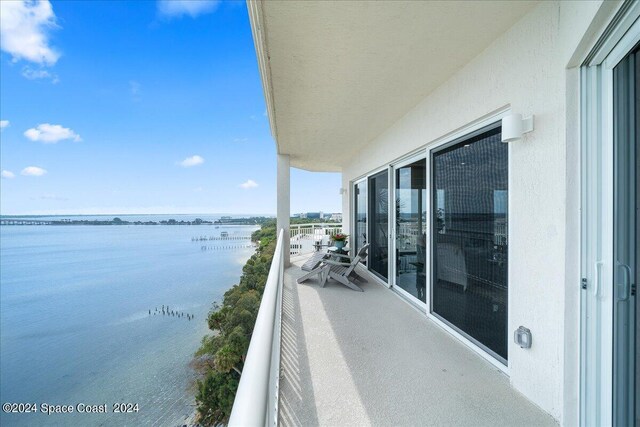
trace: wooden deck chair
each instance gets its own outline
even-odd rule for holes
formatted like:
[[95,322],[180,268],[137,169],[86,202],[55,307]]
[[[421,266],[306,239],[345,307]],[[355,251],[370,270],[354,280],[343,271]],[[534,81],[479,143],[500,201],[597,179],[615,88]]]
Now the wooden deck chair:
[[[362,292],[363,290],[353,281],[357,280],[362,280],[364,279],[355,272],[356,265],[366,258],[369,244],[365,244],[360,250],[354,258],[349,262],[342,262],[327,258],[322,261],[321,265],[303,277],[305,280],[313,275],[319,275],[320,279],[320,286],[324,287],[329,278],[333,279],[346,286],[354,290]],[[345,255],[339,255],[340,257],[350,259]],[[298,283],[301,283],[303,280],[298,279]]]
[[308,272],[308,273],[304,275],[297,279],[297,283],[301,283],[318,274],[315,270],[320,266],[325,259],[331,255],[327,252],[315,252],[301,267],[302,270]]

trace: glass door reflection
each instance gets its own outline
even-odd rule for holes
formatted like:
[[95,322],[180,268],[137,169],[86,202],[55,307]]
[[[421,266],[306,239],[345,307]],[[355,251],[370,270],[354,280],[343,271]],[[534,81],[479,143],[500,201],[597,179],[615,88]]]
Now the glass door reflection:
[[433,155],[433,192],[432,233],[433,264],[432,313],[483,347],[506,365],[508,355],[508,258],[508,219],[507,215],[508,197],[508,145],[501,142],[501,127],[496,127],[452,146],[444,148]]
[[385,170],[368,178],[369,198],[369,212],[370,216],[369,223],[369,269],[379,277],[387,281],[388,275],[389,239],[388,241],[389,211],[389,195],[388,172],[389,171]]
[[396,240],[395,244],[396,254],[395,285],[402,289],[417,299],[426,303],[426,203],[427,199],[426,188],[426,160],[422,159],[407,165],[395,169],[395,214]]
[[[367,206],[366,202],[367,198],[367,181],[364,180],[354,184],[354,210],[355,214],[354,223],[355,223],[353,235],[353,244],[354,250],[353,254],[357,254],[362,247],[367,243]],[[366,265],[366,259],[362,262]]]

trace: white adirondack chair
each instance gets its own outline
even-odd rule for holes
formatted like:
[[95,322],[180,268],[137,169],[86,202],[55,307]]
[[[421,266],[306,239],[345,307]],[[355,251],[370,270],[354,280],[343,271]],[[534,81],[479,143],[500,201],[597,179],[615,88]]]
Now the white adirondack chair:
[[[333,254],[328,258],[323,259],[320,265],[297,280],[300,283],[315,275],[319,275],[320,281],[320,286],[324,287],[329,278],[333,279],[346,286],[354,290],[362,292],[363,290],[353,281],[357,280],[363,280],[363,278],[356,273],[355,269],[359,262],[366,259],[369,244],[365,244],[360,250],[354,258],[350,259],[347,255]],[[342,262],[330,258],[334,256],[349,259],[351,262]]]

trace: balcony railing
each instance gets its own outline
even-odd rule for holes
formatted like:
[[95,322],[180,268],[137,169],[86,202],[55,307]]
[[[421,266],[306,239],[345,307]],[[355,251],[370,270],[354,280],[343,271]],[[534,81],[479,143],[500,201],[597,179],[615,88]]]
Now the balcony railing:
[[281,316],[282,292],[284,276],[283,251],[283,230],[280,230],[275,251],[257,317],[247,355],[232,409],[229,426],[257,427],[277,425],[279,376],[281,340]]
[[342,223],[311,223],[309,224],[296,224],[290,226],[290,255],[299,255],[309,253],[318,250],[319,247],[327,246],[333,236],[338,233],[342,232]]

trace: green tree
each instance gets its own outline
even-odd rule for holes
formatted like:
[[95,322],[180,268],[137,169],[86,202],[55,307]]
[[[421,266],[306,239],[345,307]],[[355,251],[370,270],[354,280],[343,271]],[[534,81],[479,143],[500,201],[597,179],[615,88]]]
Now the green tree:
[[218,425],[222,423],[226,423],[232,408],[235,395],[239,381],[239,377],[237,373],[223,373],[212,370],[206,374],[205,379],[198,382],[198,389],[196,397],[197,409],[199,416],[199,423],[206,425]]
[[239,283],[225,293],[221,305],[215,302],[207,318],[208,326],[215,334],[203,338],[201,345],[195,356],[208,362],[212,357],[213,363],[196,363],[202,376],[198,383],[198,390],[196,395],[197,409],[200,423],[206,425],[215,425],[228,422],[238,384],[243,367],[272,260],[276,244],[276,227],[275,220],[269,219],[264,222],[259,230],[253,233],[252,240],[258,244],[256,252],[245,264]]

